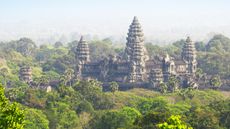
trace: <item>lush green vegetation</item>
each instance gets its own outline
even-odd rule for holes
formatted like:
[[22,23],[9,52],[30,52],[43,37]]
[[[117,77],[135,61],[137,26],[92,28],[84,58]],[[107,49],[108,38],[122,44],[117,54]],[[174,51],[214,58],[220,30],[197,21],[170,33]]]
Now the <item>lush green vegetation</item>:
[[[185,89],[180,89],[172,77],[168,84],[161,83],[161,92],[144,89],[133,89],[126,91],[118,91],[119,86],[114,82],[110,82],[110,92],[103,92],[102,85],[99,81],[80,81],[74,80],[73,72],[75,64],[74,48],[77,44],[77,40],[70,43],[64,43],[58,42],[53,45],[44,45],[38,46],[31,40],[27,38],[23,38],[17,41],[13,41],[5,43],[0,43],[0,81],[5,88],[5,92],[0,86],[0,128],[4,128],[47,129],[60,129],[64,128],[71,129],[123,129],[151,129],[158,128],[162,129],[175,128],[179,128],[184,129],[188,128],[205,129],[226,129],[230,128],[230,93],[216,90],[228,81],[230,74],[229,64],[230,58],[230,39],[222,35],[215,35],[208,43],[196,42],[196,47],[198,51],[198,57],[199,69],[196,75],[202,77],[205,73],[212,78],[208,80],[214,89],[199,90]],[[111,54],[120,54],[124,48],[113,43],[108,38],[101,41],[91,41],[89,45],[91,50],[92,59],[99,59],[107,57]],[[18,76],[20,66],[28,65],[32,67],[33,73],[33,80],[37,85],[46,84],[50,82],[57,82],[51,92],[38,88],[31,87],[27,84],[19,80]],[[150,43],[146,44],[149,54],[153,57],[159,55],[165,54],[166,52],[175,57],[179,56],[184,40],[181,40],[170,45],[164,46],[154,45]],[[170,87],[171,91],[166,88]]]
[[25,117],[24,128],[45,128],[49,128],[53,129],[60,128],[108,129],[126,128],[141,129],[175,127],[179,127],[183,128],[190,127],[201,129],[206,128],[229,128],[230,123],[229,114],[230,100],[219,91],[209,90],[200,91],[196,90],[191,91],[185,95],[180,93],[184,91],[179,92],[163,94],[145,89],[134,89],[127,91],[107,92],[103,92],[99,82],[84,82],[75,83],[72,87],[61,85],[52,91],[47,93],[46,91],[32,88],[26,88],[23,95],[19,96],[11,101],[18,101],[23,106]]
[[11,128],[21,129],[23,128],[24,116],[23,112],[19,109],[19,105],[16,103],[10,103],[8,99],[5,97],[4,93],[4,89],[1,84],[0,87],[0,108],[1,106],[0,111],[0,128],[8,128],[6,129]]

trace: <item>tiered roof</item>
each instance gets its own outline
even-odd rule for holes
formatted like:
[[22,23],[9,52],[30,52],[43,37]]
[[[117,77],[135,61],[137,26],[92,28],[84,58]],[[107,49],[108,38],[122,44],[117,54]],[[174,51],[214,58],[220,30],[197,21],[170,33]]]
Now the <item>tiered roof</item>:
[[[147,52],[144,46],[144,36],[143,31],[139,22],[136,16],[135,16],[129,28],[129,29],[126,46],[125,52],[125,56],[128,62],[130,62],[130,68],[134,68],[136,70],[130,70],[129,78],[131,79],[130,82],[132,79],[136,79],[135,80],[131,82],[139,81],[143,80],[145,72],[145,61],[149,59],[148,58]],[[134,77],[131,77],[132,76]]]
[[82,35],[76,49],[76,56],[79,62],[80,60],[83,64],[85,62],[89,62],[90,61],[89,50],[88,43],[85,41],[83,36]]
[[191,37],[187,37],[186,41],[182,49],[182,59],[187,62],[191,62],[196,60],[196,53],[195,46],[191,39],[189,38]]
[[144,36],[143,31],[137,17],[135,16],[130,26],[128,34],[128,38],[132,37],[136,37],[136,36],[140,38],[141,42],[143,42],[144,41],[143,36]]
[[28,83],[32,81],[32,71],[31,67],[23,66],[25,67],[21,67],[19,72],[19,76],[20,80],[21,80]]
[[[143,31],[139,22],[136,16],[135,16],[129,28],[129,31],[127,35],[128,35],[127,40],[125,54],[127,57],[129,61],[132,58],[137,58],[134,56],[140,56],[141,60],[146,60],[147,58],[147,52],[145,48],[144,47],[144,36]],[[135,57],[132,57],[133,56]]]
[[143,56],[146,56],[144,54],[143,47],[144,47],[142,42],[140,41],[138,37],[135,37],[134,44],[133,42],[133,46],[132,50],[133,48],[132,53],[133,51],[131,58],[131,60],[138,60],[142,61],[143,60]]

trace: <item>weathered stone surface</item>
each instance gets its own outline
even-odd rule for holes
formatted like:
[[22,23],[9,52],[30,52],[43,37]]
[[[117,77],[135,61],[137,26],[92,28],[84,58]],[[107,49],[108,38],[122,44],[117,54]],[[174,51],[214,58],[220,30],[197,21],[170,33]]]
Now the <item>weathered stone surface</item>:
[[23,66],[25,67],[21,67],[19,72],[19,76],[20,80],[26,82],[26,83],[30,83],[32,80],[32,71],[31,67]]
[[76,71],[75,71],[77,79],[81,79],[82,78],[82,74],[85,63],[86,64],[90,62],[90,57],[88,43],[85,41],[83,36],[81,36],[81,37],[76,48],[75,55],[76,53]]
[[144,46],[144,34],[143,34],[141,26],[136,16],[135,16],[132,23],[131,23],[128,34],[126,46],[124,55],[124,59],[126,59],[129,63],[130,71],[129,69],[128,81],[131,82],[141,82],[146,80],[145,73],[146,75],[146,71],[145,60],[146,62],[149,58],[146,50]]
[[189,38],[191,37],[187,37],[186,42],[183,47],[182,52],[182,59],[186,62],[187,66],[187,70],[189,74],[193,74],[195,73],[197,68],[196,53],[195,46],[191,39]]
[[153,84],[157,87],[159,82],[167,82],[170,76],[175,76],[181,81],[185,80],[188,76],[192,77],[196,70],[196,54],[194,45],[190,38],[188,37],[184,45],[180,59],[176,59],[171,57],[167,55],[163,57],[154,57],[153,59],[149,59],[146,49],[144,46],[144,36],[143,31],[137,17],[134,17],[133,21],[129,27],[126,45],[125,50],[123,55],[119,56],[115,56],[111,55],[110,57],[100,60],[96,61],[90,61],[90,54],[87,42],[86,42],[82,36],[76,49],[76,61],[77,67],[75,71],[78,79],[96,79],[103,82],[109,82],[114,81],[125,84],[129,83],[135,85],[145,83]]
[[88,44],[85,40],[83,36],[81,36],[81,37],[78,44],[75,53],[76,51],[76,57],[79,64],[84,64],[90,61],[89,49]]

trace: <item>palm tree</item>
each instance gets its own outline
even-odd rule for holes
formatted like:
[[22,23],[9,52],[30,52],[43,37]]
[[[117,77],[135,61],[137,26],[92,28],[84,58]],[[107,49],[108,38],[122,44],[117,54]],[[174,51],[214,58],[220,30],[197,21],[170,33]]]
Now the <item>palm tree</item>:
[[184,101],[186,98],[186,97],[188,90],[186,87],[185,89],[183,89],[179,90],[178,95],[180,95],[183,99]]
[[48,77],[43,75],[44,76],[38,77],[40,78],[35,78],[34,81],[35,82],[37,87],[44,86],[49,84],[49,78]]
[[199,68],[198,68],[195,73],[195,75],[198,81],[199,80],[202,78],[203,74],[203,70]]
[[67,83],[65,75],[61,75],[59,80],[62,85],[66,85]]
[[219,88],[222,84],[221,80],[219,75],[214,75],[216,76],[212,76],[210,80],[210,85],[214,88],[212,89],[216,89]]
[[67,83],[68,82],[69,82],[69,86],[71,86],[71,81],[74,76],[74,70],[69,68],[67,70],[66,69],[64,74],[66,81],[65,86]]
[[178,79],[174,76],[170,76],[168,83],[168,85],[171,89],[172,92],[174,92],[178,90],[179,88],[179,84],[177,83],[179,83]]
[[115,92],[118,91],[119,86],[118,83],[113,81],[114,82],[110,82],[110,90],[113,94],[113,104],[115,100]]
[[160,82],[159,87],[160,85],[160,91],[163,95],[164,94],[167,92],[167,88],[168,88],[166,84],[164,82]]

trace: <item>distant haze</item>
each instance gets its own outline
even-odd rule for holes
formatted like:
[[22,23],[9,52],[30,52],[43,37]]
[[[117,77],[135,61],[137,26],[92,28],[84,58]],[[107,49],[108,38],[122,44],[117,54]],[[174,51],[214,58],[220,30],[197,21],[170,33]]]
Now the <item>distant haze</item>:
[[124,42],[130,24],[134,16],[137,16],[143,28],[146,40],[155,43],[169,43],[184,38],[189,35],[195,40],[200,40],[205,41],[211,36],[216,33],[221,33],[230,37],[230,0],[0,0],[0,41],[4,41],[15,40],[21,37],[27,37],[39,43],[52,43],[59,40],[63,42],[67,42],[78,39],[81,34],[85,35],[89,35],[93,38],[102,38],[113,37],[114,40]]

